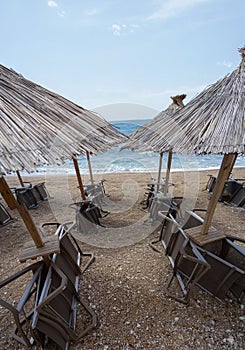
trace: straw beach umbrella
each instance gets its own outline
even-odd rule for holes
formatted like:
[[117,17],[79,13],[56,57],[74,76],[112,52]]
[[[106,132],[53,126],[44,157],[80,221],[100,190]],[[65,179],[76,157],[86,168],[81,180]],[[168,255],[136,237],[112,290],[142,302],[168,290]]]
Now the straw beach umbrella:
[[171,120],[171,119],[175,112],[184,106],[183,99],[187,96],[184,94],[171,97],[173,102],[168,106],[168,108],[161,112],[148,123],[145,124],[136,130],[129,136],[129,140],[126,144],[122,149],[129,148],[132,150],[143,151],[154,151],[160,153],[159,165],[158,178],[157,183],[159,184],[161,176],[162,160],[163,155],[164,151],[169,151],[168,156],[168,161],[165,181],[164,194],[165,195],[167,194],[170,170],[171,166],[172,158],[172,151],[170,146],[168,149],[163,150],[158,145],[159,140],[161,140],[164,134],[165,130],[165,122]]
[[35,171],[38,165],[49,164],[61,164],[65,159],[73,157],[75,168],[78,169],[76,155],[81,154],[104,152],[116,144],[125,141],[126,137],[119,132],[109,123],[97,114],[83,108],[59,95],[48,90],[26,79],[21,75],[12,70],[0,65],[0,138],[2,141],[0,145],[0,171],[8,173],[12,171],[18,171],[24,169],[30,172]]
[[94,154],[108,150],[115,144],[120,142],[125,141],[126,137],[117,131],[111,124],[95,113],[85,109],[59,95],[52,92],[26,79],[21,75],[12,70],[0,65],[0,136],[1,140],[0,149],[0,170],[7,172],[25,169],[30,172],[36,170],[37,165],[50,164],[57,164],[57,162],[62,162],[73,154],[86,154],[87,151]]
[[[69,158],[73,158],[79,182],[79,171],[76,156],[89,152],[94,154],[108,150],[114,145],[128,139],[99,115],[83,108],[65,98],[42,87],[26,79],[21,75],[12,70],[0,65],[0,174],[15,172],[25,169],[29,172],[35,171],[39,165],[50,164],[60,164]],[[2,175],[0,185],[0,190],[10,207],[18,209],[37,247],[42,247],[44,243],[29,214],[16,202]]]
[[[245,138],[244,134],[245,126],[244,118],[245,102],[245,46],[239,50],[242,56],[242,60],[238,68],[231,73],[205,89],[180,110],[176,112],[173,119],[166,121],[164,137],[158,140],[157,146],[163,150],[167,150],[170,144],[174,152],[194,152],[197,154],[222,154],[224,155],[220,170],[217,178],[216,185],[205,216],[204,223],[201,228],[201,232],[196,233],[196,238],[203,242],[209,231],[216,206],[225,183],[233,167],[238,154],[244,153],[244,142]],[[218,238],[218,234],[214,234],[214,239]]]

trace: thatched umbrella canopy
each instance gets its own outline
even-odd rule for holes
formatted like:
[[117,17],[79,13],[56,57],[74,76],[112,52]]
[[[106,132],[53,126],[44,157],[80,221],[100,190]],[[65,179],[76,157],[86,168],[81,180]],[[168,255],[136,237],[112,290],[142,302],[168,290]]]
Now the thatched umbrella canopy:
[[[148,123],[145,124],[136,130],[129,136],[129,141],[121,148],[123,149],[128,148],[132,150],[143,151],[154,151],[160,153],[159,168],[158,175],[158,179],[157,183],[160,183],[162,163],[163,150],[158,145],[159,141],[161,141],[165,131],[165,123],[172,119],[175,112],[176,112],[184,106],[183,99],[187,96],[184,94],[181,95],[171,96],[172,102],[168,107],[168,108],[162,111]],[[164,151],[169,151],[168,158],[168,162],[166,175],[165,182],[164,193],[166,196],[168,188],[169,174],[171,165],[172,157],[172,151],[170,147]]]
[[[29,172],[35,171],[39,165],[61,163],[68,158],[73,158],[83,199],[84,193],[77,162],[76,155],[101,152],[108,150],[115,144],[125,141],[128,138],[119,132],[100,116],[83,108],[59,95],[52,92],[26,79],[21,75],[12,70],[0,65],[0,174],[8,173],[25,169]],[[0,191],[11,208],[17,208],[29,231],[37,248],[41,248],[47,254],[51,252],[53,248],[52,243],[49,250],[45,249],[44,241],[26,208],[17,203],[4,178],[0,176]],[[57,245],[55,241],[55,250]]]
[[242,60],[238,68],[226,76],[207,88],[193,99],[184,107],[175,113],[174,117],[165,123],[165,131],[163,137],[158,140],[157,146],[164,151],[170,147],[176,152],[194,152],[197,154],[224,154],[224,158],[217,179],[217,184],[206,214],[202,228],[201,234],[207,234],[209,230],[217,203],[225,182],[229,176],[238,154],[244,153],[245,129],[244,115],[245,105],[245,46],[239,50],[242,56]]
[[125,141],[126,137],[99,115],[83,108],[59,95],[46,89],[41,86],[26,79],[21,75],[12,70],[0,65],[0,171],[8,173],[13,171],[25,169],[30,172],[36,170],[37,165],[60,163],[74,154],[85,154],[89,152],[94,154],[108,150],[114,145]]
[[148,123],[144,124],[136,130],[129,136],[129,141],[121,148],[123,149],[128,148],[132,150],[143,151],[150,151],[161,152],[162,150],[158,145],[158,140],[162,139],[162,135],[164,135],[165,123],[171,119],[175,112],[184,106],[183,99],[187,96],[184,94],[171,97],[172,101],[168,108],[162,111]]
[[171,146],[175,152],[194,152],[197,154],[205,154],[210,153],[215,154],[244,153],[244,111],[245,103],[244,99],[245,83],[245,47],[240,50],[242,57],[242,61],[238,68],[220,80],[208,87],[189,102],[181,111],[177,111],[174,117],[174,124],[173,118],[166,121],[164,134],[162,138],[158,140],[157,147],[166,150]]

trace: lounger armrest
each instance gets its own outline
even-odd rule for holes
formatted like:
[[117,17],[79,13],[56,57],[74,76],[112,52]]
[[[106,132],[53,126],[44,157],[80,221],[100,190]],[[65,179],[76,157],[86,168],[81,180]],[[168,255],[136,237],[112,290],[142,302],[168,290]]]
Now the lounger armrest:
[[18,307],[15,307],[9,303],[4,300],[0,298],[0,305],[1,305],[9,310],[13,313],[17,315],[22,309],[24,305],[28,299],[30,295],[31,290],[33,286],[36,282],[41,271],[44,265],[44,261],[40,261],[33,264],[29,266],[7,278],[1,282],[0,283],[0,289],[26,274],[27,272],[32,271],[30,270],[35,271],[24,292],[17,306]]
[[167,220],[168,221],[174,223],[178,228],[182,228],[181,227],[177,221],[171,216],[173,215],[167,216],[169,215],[166,215],[164,211],[158,211],[158,215],[162,218]]
[[65,222],[62,224],[65,229],[66,233],[68,233],[75,227],[76,223],[75,221],[68,221],[66,222]]
[[195,208],[191,211],[195,212],[198,211],[202,212],[206,212],[207,210],[208,209],[200,208]]
[[9,189],[16,191],[14,192],[21,191],[29,189],[29,187],[25,187],[20,186],[16,187],[12,187]]
[[245,244],[245,239],[243,238],[231,235],[226,235],[226,238],[233,242],[236,241],[241,242]]
[[40,227],[40,230],[44,236],[47,236],[47,233],[45,229],[46,226],[56,226],[56,231],[57,231],[61,224],[57,222],[45,222],[41,224],[40,223],[39,229]]
[[27,267],[22,270],[17,272],[11,276],[0,282],[0,289],[9,283],[10,283],[16,279],[20,277],[31,270],[33,270],[37,267],[38,269],[39,265],[43,264],[43,262],[37,262]]

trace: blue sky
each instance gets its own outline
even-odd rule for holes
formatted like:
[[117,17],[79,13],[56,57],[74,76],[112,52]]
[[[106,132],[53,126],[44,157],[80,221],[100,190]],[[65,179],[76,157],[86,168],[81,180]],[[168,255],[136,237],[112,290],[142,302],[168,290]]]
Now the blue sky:
[[109,120],[116,119],[151,118],[159,111],[165,109],[171,103],[170,96],[179,93],[187,93],[186,103],[204,88],[235,69],[241,63],[238,48],[245,45],[245,0],[99,0],[57,0],[53,1],[43,0],[0,0],[0,27],[1,31],[0,52],[0,63],[19,72],[27,78],[89,109],[96,110]]

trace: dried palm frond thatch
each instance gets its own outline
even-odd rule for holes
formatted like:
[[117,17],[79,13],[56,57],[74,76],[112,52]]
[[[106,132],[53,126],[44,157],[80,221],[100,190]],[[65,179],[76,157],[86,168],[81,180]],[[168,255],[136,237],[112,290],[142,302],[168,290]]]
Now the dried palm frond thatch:
[[242,60],[238,68],[220,80],[208,87],[189,102],[186,106],[179,110],[174,114],[174,118],[166,119],[164,131],[161,136],[157,139],[154,147],[163,151],[168,150],[170,145],[174,152],[194,152],[198,154],[210,153],[215,154],[244,153],[244,135],[245,127],[244,120],[245,116],[244,112],[245,108],[245,46],[239,50],[242,56]]
[[132,133],[129,137],[129,141],[121,148],[124,149],[128,148],[132,150],[143,151],[149,151],[162,152],[161,148],[158,148],[158,145],[162,138],[165,130],[165,123],[172,120],[172,116],[173,116],[175,112],[184,106],[183,99],[187,96],[184,94],[178,95],[171,97],[173,102],[168,106],[168,108],[162,111],[148,123],[143,125]]
[[38,165],[49,164],[58,164],[69,158],[74,154],[96,153],[105,151],[111,148],[115,144],[123,142],[128,138],[117,130],[109,123],[97,114],[81,107],[65,98],[33,82],[26,79],[21,75],[12,70],[0,65],[0,171],[4,172],[8,172],[25,169],[28,171],[34,171]]

